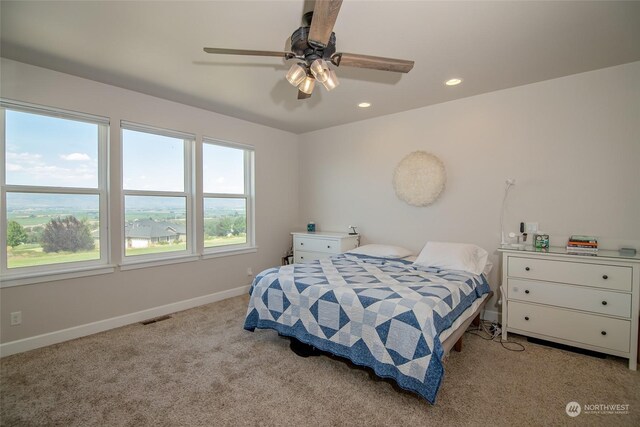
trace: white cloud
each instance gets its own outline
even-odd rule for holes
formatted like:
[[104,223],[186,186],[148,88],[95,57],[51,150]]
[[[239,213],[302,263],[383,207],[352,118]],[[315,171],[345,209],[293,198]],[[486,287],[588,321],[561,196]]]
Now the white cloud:
[[6,160],[13,160],[30,163],[40,162],[43,156],[39,154],[34,154],[26,152],[22,152],[20,153],[7,151],[6,156]]
[[71,154],[61,155],[60,156],[63,160],[72,161],[86,161],[91,160],[90,156],[84,153],[69,153]]
[[20,165],[9,163],[7,163],[6,166],[6,170],[10,172],[13,172],[23,170],[23,167]]
[[[97,183],[97,166],[93,165],[94,161],[87,155],[82,153],[73,153],[59,157],[66,160],[81,161],[78,163],[74,163],[71,168],[46,162],[43,155],[26,152],[12,152],[8,151],[6,154],[6,160],[7,182],[25,185],[40,185],[94,187]],[[55,158],[48,160],[55,160]]]

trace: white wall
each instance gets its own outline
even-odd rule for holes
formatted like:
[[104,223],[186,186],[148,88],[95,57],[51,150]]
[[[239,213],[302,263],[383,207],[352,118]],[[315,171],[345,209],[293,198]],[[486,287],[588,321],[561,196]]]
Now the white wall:
[[[298,221],[297,177],[298,149],[296,135],[264,126],[61,73],[8,60],[2,59],[1,66],[0,95],[5,98],[109,117],[112,124],[110,156],[113,164],[120,164],[120,135],[118,128],[121,119],[154,126],[198,134],[255,146],[256,167],[256,236],[258,251],[254,253],[151,268],[116,272],[111,274],[6,288],[0,289],[0,337],[2,343],[10,342],[202,296],[249,284],[252,279],[245,274],[248,266],[255,272],[279,264],[281,255],[289,248],[291,226]],[[119,191],[111,191],[111,224],[116,227],[121,223],[121,199]],[[22,311],[23,321],[21,326],[8,326],[11,311]],[[115,261],[122,245],[120,233],[112,233],[113,256]],[[112,173],[110,179],[111,189],[120,189],[119,173]]]
[[[495,265],[498,260],[496,250],[500,241],[499,220],[505,178],[510,177],[518,180],[509,197],[505,230],[517,232],[520,221],[538,221],[542,231],[550,233],[552,245],[565,245],[569,234],[592,234],[598,236],[603,247],[616,249],[624,244],[640,248],[640,62],[628,64],[481,95],[301,135],[300,158],[300,190],[301,224],[313,219],[321,230],[346,230],[349,224],[358,225],[364,241],[402,245],[418,252],[428,240],[476,243],[489,251]],[[401,158],[416,150],[431,151],[444,162],[448,177],[445,190],[434,204],[427,207],[412,207],[396,198],[392,185],[392,173]],[[496,285],[499,268],[495,268],[490,280]]]
[[[257,225],[258,253],[74,279],[0,289],[0,342],[6,343],[226,290],[250,283],[245,270],[250,266],[255,272],[278,263],[281,255],[289,246],[291,227],[314,219],[321,230],[345,230],[349,224],[358,225],[364,241],[399,244],[418,252],[427,240],[474,242],[489,250],[495,263],[499,235],[499,217],[505,177],[514,177],[518,183],[510,195],[507,224],[514,231],[521,220],[538,221],[542,229],[551,235],[552,244],[563,245],[568,234],[581,233],[599,235],[603,247],[616,248],[623,243],[640,249],[640,62],[524,86],[305,134],[300,136],[107,85],[8,60],[1,59],[0,93],[1,97],[106,116],[116,125],[121,119],[254,145],[256,149]],[[422,208],[410,207],[396,198],[391,183],[393,169],[404,156],[415,150],[427,150],[441,157],[448,171],[446,190],[432,206]],[[120,224],[120,196],[116,190],[111,196],[112,224]],[[119,132],[111,132],[111,160],[119,164]],[[22,310],[23,325],[9,327],[9,312]],[[120,188],[120,177],[111,176],[111,188]],[[112,243],[115,255],[121,244],[118,235]],[[496,283],[496,268],[490,280]]]

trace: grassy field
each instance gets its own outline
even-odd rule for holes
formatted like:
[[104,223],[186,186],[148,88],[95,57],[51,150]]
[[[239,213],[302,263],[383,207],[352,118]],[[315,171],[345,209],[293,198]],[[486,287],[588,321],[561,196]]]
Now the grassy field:
[[[14,248],[7,247],[7,256],[8,268],[15,268],[64,263],[99,259],[100,257],[98,246],[93,251],[74,252],[64,252],[44,253],[40,244],[22,244]],[[164,245],[156,245],[145,248],[126,248],[126,256],[132,256],[186,250],[186,242],[181,242],[176,244],[172,243]],[[237,236],[208,238],[204,243],[205,248],[246,243],[246,235],[242,234]]]
[[7,247],[7,256],[8,268],[14,268],[52,264],[91,260],[95,260],[100,258],[99,249],[97,246],[93,251],[74,252],[59,252],[47,253],[43,252],[42,247],[38,244],[23,244],[13,248]]
[[146,248],[126,248],[126,256],[132,256],[149,254],[170,252],[175,251],[186,251],[186,242],[181,242],[176,244],[171,243],[164,245],[153,245]]
[[227,245],[242,244],[246,243],[246,234],[241,234],[237,236],[221,237],[217,237],[206,239],[204,242],[204,248],[213,247]]

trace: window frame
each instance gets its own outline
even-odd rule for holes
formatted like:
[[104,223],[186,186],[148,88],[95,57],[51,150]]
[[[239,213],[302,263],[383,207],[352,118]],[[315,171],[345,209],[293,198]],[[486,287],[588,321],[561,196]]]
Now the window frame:
[[[205,144],[243,150],[244,186],[244,193],[204,193],[204,175],[200,181],[202,192],[201,200],[202,206],[202,228],[201,232],[202,252],[203,256],[212,256],[222,254],[250,250],[256,248],[255,234],[255,183],[254,179],[255,171],[255,148],[251,145],[236,143],[205,136],[202,137],[202,154],[199,160],[199,166],[202,171],[204,167],[204,146]],[[204,212],[205,200],[213,198],[236,199],[244,199],[246,208],[246,243],[207,247],[204,246],[205,229],[204,224]]]
[[[45,106],[0,98],[0,161],[5,169],[0,175],[0,226],[2,230],[0,234],[0,245],[4,248],[0,253],[0,272],[2,276],[0,287],[6,287],[35,282],[54,280],[59,277],[77,277],[74,273],[81,275],[109,273],[114,270],[110,264],[111,250],[111,241],[109,233],[110,212],[109,201],[109,149],[110,119],[105,117]],[[26,193],[60,195],[98,195],[99,231],[99,258],[94,260],[54,263],[42,265],[8,268],[8,252],[6,251],[8,218],[6,209],[7,193]],[[6,183],[6,110],[81,122],[98,126],[97,150],[98,160],[98,182],[96,188],[76,187],[42,186]]]
[[[193,166],[195,157],[195,148],[196,136],[190,133],[166,129],[122,120],[120,124],[120,143],[121,205],[121,237],[122,241],[121,250],[121,266],[124,267],[142,264],[151,266],[168,264],[165,261],[181,259],[188,261],[197,259],[197,249],[195,239],[195,225],[196,221],[195,212],[195,206]],[[186,249],[179,251],[172,251],[126,256],[127,244],[125,233],[126,217],[126,196],[169,197],[184,197],[186,213]],[[140,132],[183,140],[184,160],[183,170],[184,178],[184,191],[128,190],[124,188],[124,130]]]

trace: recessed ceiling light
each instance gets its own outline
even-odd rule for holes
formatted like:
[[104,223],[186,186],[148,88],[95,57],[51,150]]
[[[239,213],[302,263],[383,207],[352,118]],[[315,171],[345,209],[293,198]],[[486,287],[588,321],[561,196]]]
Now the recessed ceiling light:
[[358,107],[363,108],[367,108],[371,106],[371,103],[367,102],[362,102],[358,104]]
[[449,86],[454,86],[460,84],[462,81],[463,80],[458,78],[455,78],[448,80],[444,83]]

